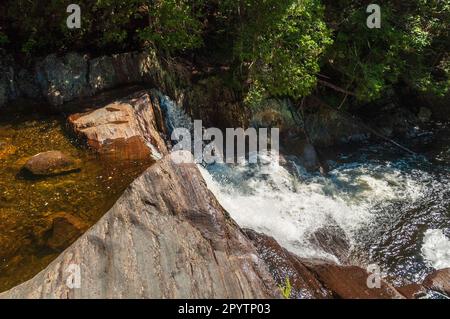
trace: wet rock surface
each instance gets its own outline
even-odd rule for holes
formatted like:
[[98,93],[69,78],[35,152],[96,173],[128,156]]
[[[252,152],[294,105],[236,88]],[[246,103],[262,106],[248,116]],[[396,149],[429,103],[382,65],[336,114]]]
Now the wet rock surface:
[[246,228],[245,233],[252,241],[257,248],[258,254],[264,261],[277,284],[282,287],[285,286],[287,278],[292,286],[290,298],[297,299],[333,298],[332,292],[323,286],[321,282],[309,271],[297,257],[279,245],[272,237],[266,236]]
[[88,57],[75,53],[70,53],[60,57],[55,54],[51,54],[36,64],[36,77],[40,86],[43,96],[47,98],[52,105],[57,106],[81,96],[85,96],[91,94],[87,85],[88,65]]
[[344,264],[348,264],[349,260],[350,246],[350,242],[344,231],[336,224],[332,224],[332,226],[324,227],[319,229],[311,235],[310,242],[318,249],[328,253],[335,257]]
[[444,269],[438,270],[427,276],[424,281],[423,284],[427,289],[433,290],[446,295],[450,297],[450,268],[448,268]]
[[128,52],[127,53],[117,54],[110,56],[104,56],[93,59],[89,61],[90,65],[89,81],[89,85],[94,92],[98,92],[104,90],[126,85],[139,83],[150,80],[153,78],[156,71],[158,69],[156,57],[150,53]]
[[397,290],[408,299],[418,299],[423,297],[427,294],[427,290],[423,285],[417,284],[409,284],[404,286],[398,287],[396,287]]
[[338,265],[328,261],[316,260],[308,260],[300,258],[281,247],[272,237],[257,233],[251,230],[246,230],[246,233],[253,242],[257,248],[259,255],[267,265],[274,279],[278,285],[283,286],[287,277],[293,286],[291,298],[339,298],[364,299],[404,298],[404,296],[388,283],[381,279],[381,288],[368,288],[367,281],[370,274],[365,270],[357,266],[350,266]]
[[[279,292],[252,244],[223,209],[208,189],[195,164],[175,164],[168,155],[162,160],[156,163],[131,184],[109,212],[44,270],[32,279],[0,295],[1,298],[207,298],[268,298],[279,297]],[[72,264],[80,265],[81,274],[81,289],[71,289],[66,285],[67,267]]]
[[152,158],[157,159],[168,152],[165,142],[160,132],[165,132],[165,126],[158,100],[153,91],[140,91],[106,105],[97,109],[84,113],[79,113],[69,116],[68,121],[70,126],[77,136],[83,141],[92,149],[102,154],[118,159],[138,160]]
[[37,154],[32,157],[25,163],[24,168],[27,172],[37,176],[45,176],[62,174],[72,172],[79,170],[79,161],[59,151],[48,151]]

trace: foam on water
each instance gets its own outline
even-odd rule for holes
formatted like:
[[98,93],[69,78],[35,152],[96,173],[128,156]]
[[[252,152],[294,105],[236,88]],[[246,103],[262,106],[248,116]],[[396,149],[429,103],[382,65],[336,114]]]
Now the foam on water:
[[281,245],[300,256],[332,259],[337,262],[336,257],[311,245],[310,238],[316,231],[325,227],[340,226],[352,244],[355,232],[374,218],[371,208],[394,199],[412,199],[420,195],[420,185],[403,174],[395,166],[357,163],[339,166],[332,170],[329,177],[306,173],[302,167],[293,159],[282,165],[266,154],[260,157],[260,163],[234,165],[216,164],[200,169],[209,187],[224,207],[240,226],[250,228],[272,236],[279,241]]
[[[250,228],[274,237],[282,246],[302,257],[325,258],[337,261],[337,256],[332,255],[336,250],[323,250],[345,236],[353,250],[351,257],[362,263],[378,263],[388,275],[419,283],[430,271],[429,265],[440,267],[448,265],[448,241],[435,231],[424,233],[427,229],[441,229],[448,236],[450,232],[450,189],[450,169],[445,165],[436,166],[420,156],[408,156],[381,144],[360,148],[343,155],[335,162],[329,162],[332,169],[327,177],[306,172],[294,156],[286,158],[281,165],[269,154],[259,154],[259,164],[240,163],[235,165],[217,164],[199,167],[209,187],[219,201],[240,226]],[[178,126],[192,130],[192,120],[174,103],[160,93],[160,102],[170,131]],[[323,235],[324,229],[326,235],[331,234],[331,241],[321,246],[311,237],[318,232]],[[449,145],[444,138],[444,146]]]
[[425,232],[423,244],[421,250],[423,257],[427,263],[432,267],[436,269],[442,269],[450,267],[450,239],[446,237],[443,231],[438,229],[430,229]]

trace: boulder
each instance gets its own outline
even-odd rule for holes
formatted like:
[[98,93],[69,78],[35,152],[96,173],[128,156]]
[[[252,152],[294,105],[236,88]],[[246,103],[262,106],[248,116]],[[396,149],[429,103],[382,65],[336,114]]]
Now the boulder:
[[450,297],[450,268],[446,268],[444,269],[438,270],[432,273],[426,277],[423,283],[424,284],[422,285],[431,290],[437,291]]
[[413,137],[417,135],[416,127],[419,121],[415,114],[407,108],[401,107],[397,107],[394,109],[390,109],[379,113],[372,120],[371,126],[386,136],[390,137],[394,136],[399,137]]
[[342,228],[335,223],[331,225],[326,227],[322,227],[317,230],[310,236],[309,241],[317,248],[334,256],[341,262],[346,265],[349,261],[350,247],[350,243],[349,239]]
[[41,176],[55,175],[73,172],[80,170],[80,161],[73,158],[59,151],[52,150],[36,154],[29,159],[24,165],[24,169],[34,175]]
[[252,115],[250,121],[251,125],[255,127],[275,127],[280,128],[282,133],[287,130],[297,126],[297,124],[292,116],[291,109],[293,108],[292,101],[287,98],[285,99],[265,99],[260,103],[252,107]]
[[345,299],[401,299],[405,298],[402,294],[395,289],[392,285],[382,279],[380,288],[368,288],[367,281],[370,275],[366,270],[358,266],[346,265],[339,265],[327,262],[315,261],[303,261],[307,268],[315,274],[319,281],[323,283],[326,287],[332,291],[335,297]]
[[396,287],[397,290],[408,299],[418,299],[427,295],[427,289],[422,285],[413,283],[404,286],[398,287]]
[[[253,245],[224,210],[209,190],[195,164],[174,164],[170,154],[156,163],[132,183],[111,209],[93,226],[46,268],[32,279],[0,295],[0,298],[268,298],[279,297],[279,292]],[[79,267],[80,283],[79,288],[66,284],[68,277],[73,273],[74,265]]]
[[246,228],[245,233],[252,241],[256,247],[259,255],[264,261],[275,281],[280,287],[284,287],[288,278],[292,288],[289,298],[296,299],[328,299],[333,298],[332,291],[323,286],[318,280],[312,272],[305,267],[298,257],[281,247],[274,238],[261,234]]
[[43,96],[46,97],[49,103],[54,106],[59,106],[66,102],[79,97],[90,95],[91,93],[88,81],[88,57],[75,53],[69,53],[61,57],[54,54],[49,55],[36,64],[36,76]]
[[42,100],[42,92],[34,72],[31,70],[23,68],[19,68],[16,72],[15,79],[15,84],[17,92],[17,96],[24,98]]
[[282,143],[283,153],[296,156],[296,157],[307,171],[315,171],[319,169],[321,165],[318,154],[314,146],[310,144],[303,138],[288,138],[283,140]]
[[165,132],[165,126],[158,100],[153,91],[140,91],[122,99],[117,100],[104,106],[89,112],[83,113],[77,113],[69,116],[68,121],[70,126],[77,136],[91,148],[101,154],[118,159],[139,160],[154,158],[159,159],[168,152],[164,139],[160,132]]
[[96,92],[120,86],[139,83],[151,80],[154,76],[155,71],[158,69],[158,62],[155,55],[151,53],[128,52],[114,55],[95,58],[89,61],[90,68],[89,77],[89,84],[93,91]]
[[347,116],[343,113],[328,106],[316,99],[311,98],[305,103],[303,115],[304,115],[303,121],[305,124],[305,130],[307,133],[312,144],[317,147],[325,147],[352,142],[358,142],[366,140],[370,137],[370,133],[367,129],[362,127],[358,122]]
[[81,219],[71,214],[61,212],[51,216],[51,232],[49,237],[47,240],[47,246],[55,250],[61,250],[66,248],[81,235],[87,230],[88,224]]
[[244,128],[249,126],[248,120],[249,116],[247,110],[242,104],[238,93],[228,85],[219,76],[209,76],[191,84],[191,87],[186,90],[186,96],[182,105],[194,119],[201,119],[206,127],[216,127],[221,129],[242,127]]
[[370,275],[367,271],[357,266],[349,266],[335,264],[328,261],[304,259],[297,256],[289,252],[283,248],[272,238],[266,235],[247,230],[246,232],[257,248],[259,255],[267,265],[274,279],[280,286],[284,285],[286,278],[289,278],[292,288],[291,298],[329,298],[364,299],[405,298],[394,287],[382,279],[380,288],[368,288],[367,281]]

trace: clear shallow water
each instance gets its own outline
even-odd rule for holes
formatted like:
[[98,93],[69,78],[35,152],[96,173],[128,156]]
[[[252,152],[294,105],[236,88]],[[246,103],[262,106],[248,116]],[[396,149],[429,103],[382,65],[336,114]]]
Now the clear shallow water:
[[[65,130],[65,118],[49,114],[41,114],[30,105],[24,105],[21,111],[19,106],[15,109],[4,110],[0,115],[0,291],[10,288],[32,277],[49,264],[64,248],[53,250],[39,242],[39,227],[46,224],[48,219],[61,212],[75,216],[89,226],[94,224],[114,203],[125,188],[151,163],[145,163],[109,161],[98,157],[78,145]],[[30,156],[49,150],[58,150],[81,160],[81,171],[65,175],[34,179],[24,178],[20,172],[23,165]]]

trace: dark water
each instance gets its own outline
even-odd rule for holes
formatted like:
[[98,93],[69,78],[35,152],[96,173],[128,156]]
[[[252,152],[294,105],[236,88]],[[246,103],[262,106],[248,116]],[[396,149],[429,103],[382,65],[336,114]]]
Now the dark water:
[[[446,123],[430,128],[428,132],[413,140],[407,142],[411,148],[417,152],[418,156],[405,155],[389,145],[374,147],[369,147],[365,150],[357,152],[353,155],[371,162],[389,163],[410,179],[417,187],[415,196],[406,200],[392,200],[380,203],[371,208],[374,215],[370,222],[358,231],[357,236],[356,254],[363,255],[366,260],[378,264],[389,277],[398,284],[413,282],[421,282],[428,273],[439,267],[449,267],[450,263],[450,127]],[[424,251],[424,246],[429,246],[434,256],[430,256],[430,251]],[[351,160],[352,156],[346,159]]]
[[391,145],[373,141],[362,145],[351,145],[323,152],[329,160],[330,171],[327,177],[306,172],[295,157],[286,157],[285,163],[278,164],[269,156],[256,165],[211,165],[202,171],[210,188],[235,220],[241,225],[273,236],[286,248],[300,256],[307,258],[325,258],[337,261],[339,256],[333,254],[333,246],[326,251],[321,247],[316,246],[311,240],[319,230],[338,237],[346,236],[351,245],[350,262],[364,267],[370,264],[377,264],[385,275],[397,284],[419,282],[435,268],[450,265],[450,128],[444,124],[426,130],[414,140],[400,141],[415,150],[418,155],[411,155]]
[[[54,251],[39,241],[39,229],[54,215],[63,212],[76,217],[88,225],[92,225],[109,209],[132,180],[147,168],[149,163],[110,161],[98,157],[77,144],[66,130],[65,117],[41,112],[39,106],[20,105],[4,111],[0,114],[0,292],[8,289],[34,276],[54,259],[65,247]],[[70,174],[45,178],[33,179],[24,178],[20,173],[22,166],[30,156],[49,150],[59,150],[73,157],[81,160],[81,170]]]

